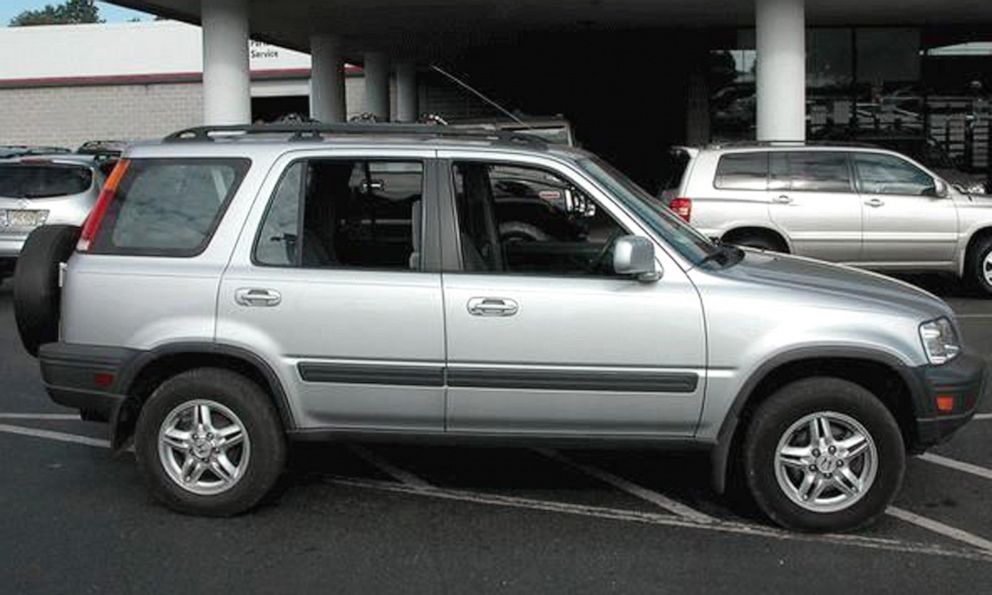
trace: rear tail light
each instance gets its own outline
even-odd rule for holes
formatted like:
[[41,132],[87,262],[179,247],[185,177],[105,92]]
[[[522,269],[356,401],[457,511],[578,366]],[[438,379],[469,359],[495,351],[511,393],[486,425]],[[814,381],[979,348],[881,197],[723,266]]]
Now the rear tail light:
[[103,220],[110,204],[114,200],[118,187],[130,164],[129,160],[122,159],[117,164],[107,180],[100,194],[96,204],[86,219],[76,249],[80,252],[88,252]]
[[669,204],[669,208],[685,221],[690,223],[692,208],[692,200],[688,198],[674,198]]

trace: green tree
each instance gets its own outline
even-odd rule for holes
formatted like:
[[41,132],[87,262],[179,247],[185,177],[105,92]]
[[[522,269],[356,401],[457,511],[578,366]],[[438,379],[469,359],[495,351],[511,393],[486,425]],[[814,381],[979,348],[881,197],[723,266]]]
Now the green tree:
[[95,5],[94,0],[66,0],[65,2],[55,5],[47,5],[43,8],[35,10],[27,10],[14,17],[9,23],[10,26],[59,25],[64,24],[97,23],[105,22],[99,17],[99,8]]

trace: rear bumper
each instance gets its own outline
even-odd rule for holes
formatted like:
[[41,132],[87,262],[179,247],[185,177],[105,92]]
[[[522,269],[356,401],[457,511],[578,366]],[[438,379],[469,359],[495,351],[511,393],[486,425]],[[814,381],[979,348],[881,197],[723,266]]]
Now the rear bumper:
[[[917,387],[913,391],[914,408],[916,420],[917,447],[923,449],[946,440],[971,419],[975,413],[979,404],[992,387],[989,362],[977,354],[966,352],[945,364],[921,366],[911,370]],[[937,405],[938,397],[942,397],[953,405],[949,411],[940,411]]]
[[140,352],[130,349],[59,343],[42,345],[39,351],[39,359],[45,388],[52,400],[56,403],[88,413],[92,416],[108,420],[113,419],[126,397],[124,393],[126,380],[123,376],[127,366]]
[[15,259],[20,253],[26,240],[27,235],[21,236],[12,236],[0,235],[0,259],[9,258]]

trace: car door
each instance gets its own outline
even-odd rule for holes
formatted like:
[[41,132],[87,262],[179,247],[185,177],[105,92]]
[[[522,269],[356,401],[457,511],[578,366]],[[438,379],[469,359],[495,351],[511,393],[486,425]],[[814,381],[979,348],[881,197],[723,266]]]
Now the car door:
[[[448,355],[446,424],[449,432],[546,435],[691,436],[698,422],[704,390],[705,336],[700,300],[697,291],[674,261],[659,249],[658,266],[664,270],[662,280],[647,284],[613,274],[608,245],[622,234],[648,235],[636,222],[575,171],[558,162],[527,156],[492,155],[443,150],[439,155],[448,159],[450,190],[450,221],[446,223],[444,290]],[[492,179],[500,177],[500,167],[531,168],[541,177],[558,179],[574,199],[559,208],[557,225],[539,219],[526,223],[540,229],[527,240],[501,231],[520,227],[507,219],[517,216],[494,198]]]
[[774,151],[770,153],[768,193],[770,215],[773,221],[787,232],[794,252],[798,254],[835,262],[857,262],[861,256],[862,220],[861,203],[851,178],[847,154],[837,151],[806,150],[802,151]]
[[864,243],[863,262],[886,267],[912,266],[920,264],[953,266],[958,240],[958,216],[953,199],[937,196],[935,179],[927,172],[903,158],[893,154],[869,152],[854,152],[852,157],[864,213]]
[[444,402],[443,369],[445,359],[441,281],[437,266],[436,233],[423,233],[437,217],[432,166],[433,151],[327,151],[297,153],[280,159],[260,194],[222,282],[218,299],[217,340],[257,352],[276,370],[287,389],[297,425],[307,430],[316,428],[443,431]]

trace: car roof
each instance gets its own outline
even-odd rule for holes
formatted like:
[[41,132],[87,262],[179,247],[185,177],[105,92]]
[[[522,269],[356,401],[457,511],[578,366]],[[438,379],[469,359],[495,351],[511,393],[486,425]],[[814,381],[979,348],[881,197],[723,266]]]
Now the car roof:
[[81,165],[90,166],[94,165],[95,159],[94,155],[83,155],[71,153],[41,153],[37,154],[22,155],[6,158],[0,158],[0,164],[21,163],[27,163],[40,165],[49,163],[57,165]]
[[258,152],[281,153],[289,149],[329,147],[457,149],[492,149],[530,154],[550,154],[574,159],[587,155],[583,150],[563,145],[552,144],[539,137],[520,132],[465,128],[440,125],[416,125],[369,123],[324,124],[296,123],[271,125],[199,127],[182,130],[156,141],[133,143],[126,153],[130,157],[153,157],[219,155],[238,156]]

